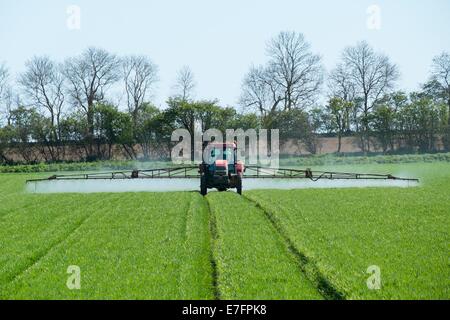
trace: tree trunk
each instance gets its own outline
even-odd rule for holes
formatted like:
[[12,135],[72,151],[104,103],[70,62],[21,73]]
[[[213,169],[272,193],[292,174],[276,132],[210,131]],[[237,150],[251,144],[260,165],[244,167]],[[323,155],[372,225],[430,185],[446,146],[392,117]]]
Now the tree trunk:
[[135,158],[135,153],[133,149],[131,147],[130,150],[131,148],[131,152],[128,148],[126,144],[122,144],[122,146],[129,158],[130,159],[135,159],[136,157]]
[[365,156],[368,152],[370,152],[369,130],[369,123],[368,119],[369,111],[368,96],[369,95],[365,94],[364,103],[364,132],[363,137],[364,135],[363,143],[366,144],[366,143],[368,144],[364,146],[364,152]]
[[87,119],[87,133],[88,153],[88,158],[92,159],[94,155],[94,145],[93,147],[94,141],[94,117],[93,112],[94,114],[93,106],[91,103],[89,106],[88,104]]
[[135,109],[134,109],[132,114],[133,128],[137,128],[138,111],[138,109],[136,106]]
[[337,153],[340,153],[341,151],[341,142],[342,136],[340,131],[338,134],[338,146]]
[[195,131],[195,121],[194,117],[191,117],[190,122],[191,123],[190,128],[188,131],[190,131],[191,139],[190,138],[191,156],[191,162],[194,162],[195,152],[195,137],[194,139]]

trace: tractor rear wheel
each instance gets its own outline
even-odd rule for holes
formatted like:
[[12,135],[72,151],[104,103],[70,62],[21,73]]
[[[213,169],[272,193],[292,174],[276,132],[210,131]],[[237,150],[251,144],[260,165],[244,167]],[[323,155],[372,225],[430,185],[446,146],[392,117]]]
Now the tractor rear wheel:
[[201,180],[200,191],[201,195],[203,196],[207,195],[207,190],[206,175],[202,174],[201,176]]
[[243,176],[239,175],[237,177],[237,182],[236,186],[237,192],[240,196],[242,193],[242,177]]

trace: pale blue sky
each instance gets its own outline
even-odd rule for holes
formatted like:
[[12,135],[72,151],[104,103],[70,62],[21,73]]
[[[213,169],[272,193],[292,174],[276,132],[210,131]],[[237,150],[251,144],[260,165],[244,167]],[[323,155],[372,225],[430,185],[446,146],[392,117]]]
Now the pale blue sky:
[[[330,70],[338,60],[343,48],[365,39],[375,48],[389,55],[393,61],[399,65],[402,76],[398,86],[402,89],[413,90],[427,78],[432,57],[445,50],[450,52],[450,0],[444,0],[369,0],[319,0],[311,1],[289,0],[268,1],[258,0],[189,0],[142,1],[136,0],[119,1],[107,0],[41,0],[37,1],[11,0],[0,0],[0,61],[5,61],[13,73],[22,71],[26,60],[35,55],[46,54],[59,61],[69,56],[78,54],[88,46],[98,46],[118,54],[146,54],[159,66],[161,79],[154,100],[158,105],[162,105],[169,94],[177,71],[182,65],[189,65],[195,74],[198,85],[196,91],[196,98],[218,98],[223,105],[237,105],[242,79],[251,64],[259,64],[265,62],[265,45],[268,40],[282,30],[292,30],[303,33],[315,52],[321,54],[326,69]],[[66,27],[67,7],[72,4],[81,7],[81,30],[70,30]],[[369,30],[366,25],[368,5],[378,5],[381,10],[381,30]]]

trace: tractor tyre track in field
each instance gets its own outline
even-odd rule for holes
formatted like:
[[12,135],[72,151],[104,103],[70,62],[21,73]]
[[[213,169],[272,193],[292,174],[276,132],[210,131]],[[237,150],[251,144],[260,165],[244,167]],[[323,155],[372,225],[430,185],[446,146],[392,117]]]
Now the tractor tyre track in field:
[[345,300],[345,294],[341,292],[338,288],[334,287],[332,283],[321,273],[315,264],[304,254],[298,250],[293,242],[289,237],[272,213],[263,207],[256,201],[242,194],[242,198],[256,206],[262,213],[284,241],[287,249],[295,259],[296,262],[300,270],[312,283],[317,289],[320,294],[327,300]]
[[221,299],[298,299],[319,300],[325,298],[314,284],[303,272],[299,272],[297,263],[292,255],[286,248],[285,242],[273,225],[268,221],[260,208],[233,192],[212,192],[205,199],[209,206],[212,261],[214,284]]
[[[184,299],[190,297],[188,293],[191,292],[192,284],[197,281],[201,282],[206,290],[198,293],[202,294],[198,297],[211,299],[215,297],[213,293],[212,277],[211,254],[210,246],[211,238],[209,230],[209,213],[207,210],[207,204],[201,195],[196,192],[190,192],[190,200],[184,216],[183,231],[183,257],[179,272],[179,279],[180,297]],[[194,273],[199,274],[204,274],[204,277],[193,276]]]
[[[30,263],[23,267],[14,274],[10,276],[6,282],[1,284],[1,286],[5,286],[15,282],[17,280],[25,273],[36,265],[44,258],[49,254],[50,254],[52,250],[58,247],[70,238],[74,234],[79,230],[81,226],[85,224],[90,218],[104,211],[99,211],[88,214],[84,217],[78,222],[66,233],[57,239],[56,239],[46,248],[36,254],[36,256],[31,259]],[[92,205],[94,206],[109,200],[102,199],[96,202]]]
[[[192,197],[191,197],[185,214],[183,218],[184,218],[183,227],[183,235],[184,237],[183,242],[183,246],[187,251],[188,241],[188,228],[189,222],[192,217],[192,212],[194,198]],[[178,281],[180,284],[180,288],[184,287],[182,285],[184,281],[183,278],[184,273],[183,266],[181,266],[178,275]],[[186,256],[182,259],[187,259],[188,257]],[[180,291],[182,291],[181,288]]]
[[212,282],[213,296],[215,300],[220,300],[221,296],[218,283],[219,273],[218,275],[217,259],[215,255],[216,250],[217,236],[218,238],[217,229],[217,225],[216,218],[214,213],[211,209],[210,204],[208,198],[203,197],[206,204],[207,209],[209,217],[209,221],[210,243],[210,260],[212,271]]

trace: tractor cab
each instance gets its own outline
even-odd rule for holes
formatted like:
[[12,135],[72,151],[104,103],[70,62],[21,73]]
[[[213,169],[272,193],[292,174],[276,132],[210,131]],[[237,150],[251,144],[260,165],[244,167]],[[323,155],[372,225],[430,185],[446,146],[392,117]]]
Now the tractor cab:
[[233,146],[225,144],[212,144],[211,146],[210,144],[210,149],[208,154],[209,156],[209,163],[211,163],[215,161],[216,160],[226,160],[229,162],[234,162],[234,161],[236,154],[236,148]]
[[221,144],[217,143],[215,144],[210,144],[206,150],[207,158],[205,162],[209,164],[208,168],[211,171],[217,171],[218,174],[221,174],[235,171],[236,160],[237,156],[237,147],[233,144]]
[[205,146],[203,156],[202,164],[200,164],[199,171],[201,175],[201,194],[206,195],[208,188],[215,188],[220,191],[224,191],[230,188],[236,188],[238,193],[240,194],[242,189],[242,177],[244,166],[242,162],[237,160],[237,148],[235,143],[210,143]]

